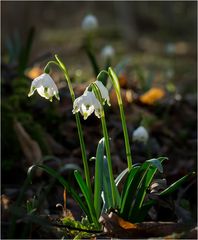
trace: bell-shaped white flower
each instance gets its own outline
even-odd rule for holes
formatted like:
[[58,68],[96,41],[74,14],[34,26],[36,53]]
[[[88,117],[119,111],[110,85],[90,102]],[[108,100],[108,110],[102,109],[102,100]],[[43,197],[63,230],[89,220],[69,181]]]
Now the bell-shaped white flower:
[[101,117],[102,107],[99,101],[95,96],[93,92],[91,92],[86,89],[83,95],[79,97],[76,99],[75,100],[73,104],[73,114],[80,112],[84,118],[85,121],[93,112],[94,112],[97,117],[99,118]]
[[143,142],[145,145],[148,140],[149,136],[149,135],[147,130],[142,126],[138,127],[133,133],[133,141]]
[[82,29],[86,31],[91,31],[97,28],[98,26],[98,22],[97,18],[93,15],[90,14],[90,15],[85,16],[85,17],[82,22]]
[[101,52],[101,56],[105,59],[110,59],[111,58],[115,55],[115,51],[113,47],[110,45],[108,45],[104,47]]
[[52,100],[54,96],[59,100],[60,100],[59,95],[58,89],[55,83],[52,78],[51,78],[49,74],[43,73],[43,74],[34,79],[32,82],[29,94],[28,93],[28,97],[32,96],[37,89],[38,94],[43,97],[52,101]]
[[107,101],[107,103],[110,107],[111,104],[110,103],[109,94],[107,89],[103,84],[101,81],[96,80],[94,83],[96,84],[99,89],[103,100],[103,104],[105,104],[105,101]]

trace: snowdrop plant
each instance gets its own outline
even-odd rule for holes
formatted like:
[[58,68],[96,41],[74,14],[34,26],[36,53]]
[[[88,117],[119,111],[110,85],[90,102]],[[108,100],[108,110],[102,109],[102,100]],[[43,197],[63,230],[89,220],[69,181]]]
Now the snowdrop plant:
[[[82,193],[84,201],[63,177],[54,170],[44,165],[36,165],[47,172],[54,177],[58,179],[63,186],[72,196],[84,212],[89,222],[94,225],[97,230],[101,228],[99,221],[100,216],[103,212],[113,208],[117,210],[118,214],[128,221],[137,222],[143,221],[149,210],[156,202],[156,200],[147,200],[145,203],[145,197],[155,174],[158,170],[161,174],[163,171],[162,163],[167,158],[163,157],[150,159],[141,164],[133,165],[125,116],[118,79],[115,73],[111,67],[106,71],[101,71],[96,80],[88,86],[82,96],[76,98],[73,90],[67,69],[59,57],[55,54],[55,60],[48,62],[44,70],[45,73],[33,81],[29,95],[33,94],[36,89],[42,97],[49,99],[58,93],[53,81],[49,75],[49,68],[51,64],[55,64],[64,74],[70,93],[73,104],[73,113],[75,115],[82,155],[85,181],[78,170],[74,170],[74,175]],[[108,91],[100,80],[101,74],[106,73],[111,80],[116,93],[120,111],[121,120],[124,136],[126,155],[128,167],[114,179],[109,137],[106,123],[104,107],[106,103],[110,106],[109,96]],[[86,153],[82,128],[79,113],[82,115],[85,121],[93,112],[101,121],[103,137],[99,142],[96,153],[95,162],[94,188],[92,189],[88,163]],[[179,187],[191,174],[189,174],[180,179],[160,193],[159,196],[165,196],[171,193]],[[148,140],[148,132],[146,135],[146,130],[141,127],[134,132],[134,139],[141,139]],[[127,175],[121,193],[118,189],[118,185],[125,175]],[[28,171],[30,174],[33,166]],[[42,87],[42,91],[38,88]]]

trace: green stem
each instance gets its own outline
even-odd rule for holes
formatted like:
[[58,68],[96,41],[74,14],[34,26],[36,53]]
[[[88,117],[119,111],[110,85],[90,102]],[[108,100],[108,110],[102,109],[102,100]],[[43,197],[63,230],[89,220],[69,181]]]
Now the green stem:
[[[83,164],[84,168],[86,183],[88,188],[90,192],[90,194],[92,193],[91,186],[90,175],[89,170],[88,163],[86,155],[85,143],[84,142],[83,133],[81,124],[80,120],[79,113],[76,113],[75,116],[77,127],[80,143],[82,155]],[[55,55],[57,62],[53,61],[48,62],[48,63],[45,68],[46,69],[48,68],[49,64],[53,63],[54,64],[55,64],[63,71],[66,81],[67,82],[71,97],[73,103],[75,100],[75,95],[73,89],[68,72],[65,66],[62,62],[58,57],[59,56]]]
[[124,110],[123,105],[123,103],[120,103],[119,105],[121,118],[123,130],[125,142],[126,154],[129,171],[132,167],[132,160],[131,151],[130,147],[128,134],[126,122]]
[[116,95],[118,100],[118,104],[119,106],[121,119],[123,131],[124,135],[125,145],[127,161],[128,165],[128,166],[129,171],[132,167],[132,160],[131,149],[130,147],[128,133],[127,128],[125,115],[122,100],[121,95],[119,82],[117,77],[115,73],[112,69],[113,68],[109,67],[108,72],[109,75],[112,81],[114,89],[115,89]]
[[[112,193],[113,207],[116,207],[116,192],[114,179],[112,167],[112,162],[111,158],[110,149],[109,138],[107,129],[105,117],[105,113],[103,107],[101,109],[101,121],[103,133],[105,141],[105,146],[107,158],[108,167],[110,180],[111,188]],[[102,99],[100,91],[95,83],[92,84],[94,92],[98,100],[100,101],[102,107]]]

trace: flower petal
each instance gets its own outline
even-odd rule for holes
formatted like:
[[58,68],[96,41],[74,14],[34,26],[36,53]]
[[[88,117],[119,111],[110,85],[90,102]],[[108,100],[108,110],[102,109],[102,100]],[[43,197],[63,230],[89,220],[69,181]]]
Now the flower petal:
[[109,94],[107,88],[105,87],[101,81],[96,80],[95,83],[98,87],[101,93],[102,99],[104,100],[104,104],[106,100],[107,102],[107,103],[110,107]]

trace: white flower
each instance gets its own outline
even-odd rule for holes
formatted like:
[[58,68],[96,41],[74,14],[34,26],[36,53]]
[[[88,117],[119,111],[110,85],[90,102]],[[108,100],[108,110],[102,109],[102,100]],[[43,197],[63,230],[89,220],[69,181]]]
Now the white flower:
[[142,126],[138,127],[133,133],[133,141],[143,142],[144,144],[148,141],[149,135],[146,129]]
[[97,18],[93,15],[90,14],[90,15],[85,16],[85,17],[82,22],[82,26],[83,30],[87,31],[91,31],[97,28],[98,26],[98,22]]
[[115,55],[115,51],[113,47],[110,45],[108,45],[104,47],[101,52],[101,56],[105,59],[107,59],[111,58]]
[[48,74],[44,73],[43,74],[39,76],[33,80],[31,85],[30,92],[29,91],[28,97],[32,96],[37,89],[38,94],[43,97],[52,101],[54,95],[58,100],[60,100],[57,86],[56,85],[53,80]]
[[104,105],[106,100],[107,102],[107,103],[110,107],[111,104],[110,103],[109,94],[107,89],[103,84],[101,81],[96,80],[94,83],[98,86],[99,89],[103,100],[103,103]]
[[76,99],[75,100],[73,104],[73,114],[74,114],[80,111],[80,112],[83,116],[85,121],[93,112],[94,112],[97,117],[99,118],[101,117],[101,113],[102,107],[99,101],[95,96],[93,92],[91,92],[86,89],[83,95],[79,97]]

